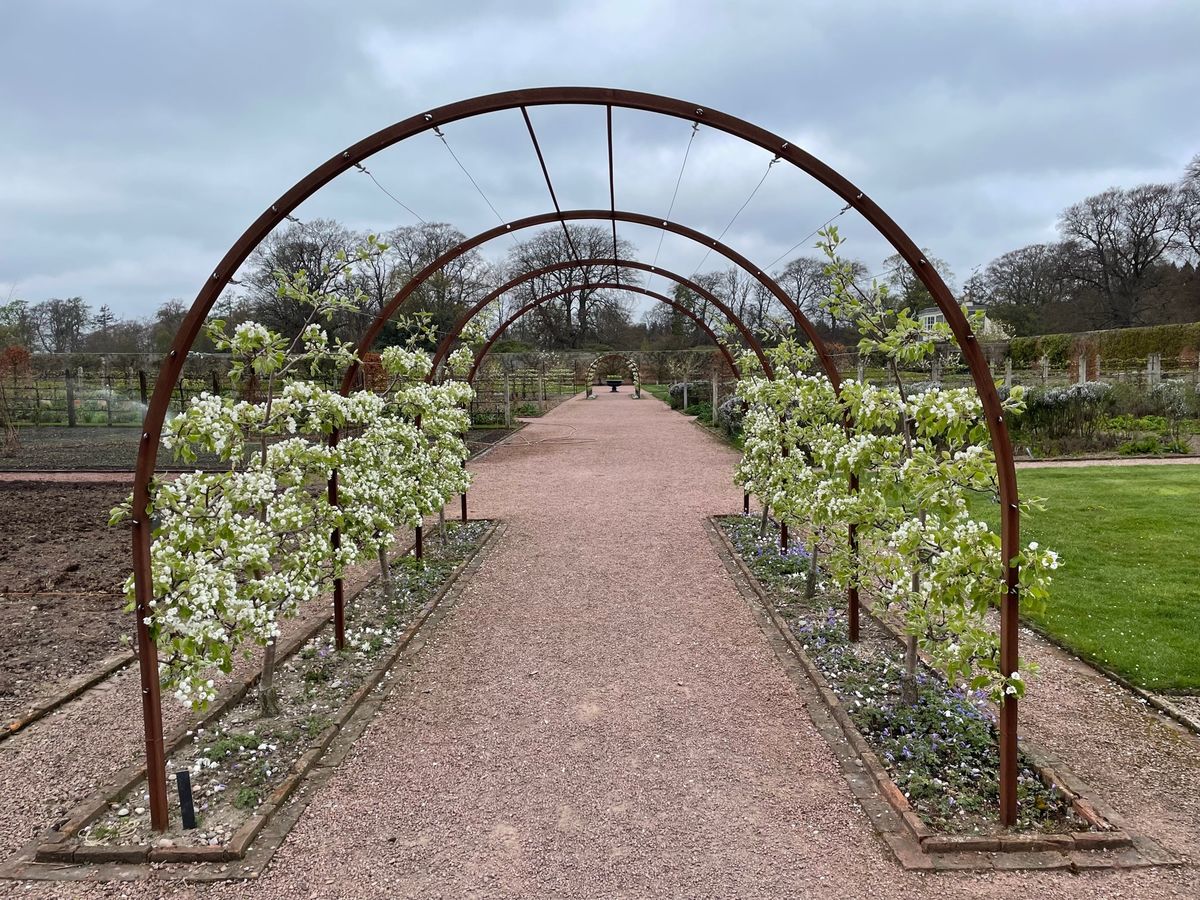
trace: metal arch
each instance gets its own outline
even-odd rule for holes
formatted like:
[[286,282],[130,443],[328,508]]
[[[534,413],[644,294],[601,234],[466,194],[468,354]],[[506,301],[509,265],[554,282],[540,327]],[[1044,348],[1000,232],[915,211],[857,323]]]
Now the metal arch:
[[598,368],[600,362],[611,359],[620,359],[629,370],[635,380],[640,380],[640,366],[628,352],[615,351],[601,353],[592,360],[587,369],[589,379],[593,377]]
[[[300,204],[335,177],[379,151],[408,138],[447,123],[522,106],[593,105],[638,110],[705,124],[779,156],[825,185],[864,217],[912,268],[941,311],[963,353],[983,407],[996,460],[1001,507],[1001,535],[1005,588],[1001,601],[1001,667],[1006,674],[1016,670],[1018,630],[1018,572],[1014,560],[1019,551],[1019,511],[1015,462],[999,395],[969,323],[943,280],[924,258],[918,246],[882,208],[834,169],[777,135],[741,119],[693,103],[647,93],[594,87],[551,87],[496,93],[453,103],[408,118],[372,134],[326,161],[295,184],[262,214],[236,240],[196,296],[161,367],[143,425],[134,477],[132,547],[140,670],[153,827],[160,831],[168,825],[157,653],[145,624],[152,595],[150,556],[151,529],[147,509],[161,435],[172,392],[205,318],[232,277],[256,246]],[[1016,820],[1017,702],[1007,695],[1000,710],[1000,804],[1002,824],[1009,825]]]
[[[498,237],[529,228],[556,223],[562,220],[616,220],[669,231],[709,247],[752,275],[788,310],[814,347],[823,370],[835,387],[840,386],[840,377],[835,363],[819,333],[800,308],[776,281],[732,248],[696,230],[677,223],[634,212],[595,209],[564,211],[531,216],[487,230],[466,239],[428,264],[397,292],[363,334],[357,348],[359,354],[368,352],[387,321],[426,280],[442,268],[473,249]],[[360,365],[356,363],[349,367],[343,379],[342,390],[348,392]]]
[[[440,342],[434,354],[432,367],[434,372],[450,351],[450,344],[474,317],[490,303],[506,292],[539,276],[584,265],[612,265],[616,267],[655,272],[670,280],[677,282],[710,302],[737,328],[768,374],[772,373],[771,365],[755,335],[734,312],[710,291],[690,280],[673,272],[638,261],[594,258],[581,261],[562,261],[520,275],[486,295],[463,313]],[[617,285],[623,289],[627,285]]]
[[[740,377],[740,370],[728,349],[708,325],[696,314],[683,305],[661,294],[639,286],[608,282],[588,286],[600,289],[612,289],[633,292],[648,296],[667,304],[689,317],[707,334],[725,358],[732,371]],[[468,382],[473,381],[479,367],[495,343],[505,331],[521,317],[546,302],[579,289],[581,285],[575,284],[542,296],[530,302],[506,319],[488,339],[476,355],[475,360],[467,377]],[[606,355],[621,355],[620,352]]]

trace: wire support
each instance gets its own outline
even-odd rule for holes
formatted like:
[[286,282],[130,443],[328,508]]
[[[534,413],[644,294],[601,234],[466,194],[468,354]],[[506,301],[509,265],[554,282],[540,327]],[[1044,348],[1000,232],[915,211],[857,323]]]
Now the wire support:
[[[690,134],[669,206],[665,219],[670,221],[692,147],[700,126],[700,122],[694,122]],[[661,231],[652,266],[656,268],[665,235],[665,231]],[[648,281],[648,285],[655,275],[652,271]]]
[[782,260],[787,257],[807,241],[818,234],[836,220],[852,208],[851,204],[847,203],[835,214],[826,220],[820,225],[807,234],[764,268],[771,269]]
[[355,166],[360,172],[367,175],[377,188],[422,224],[429,224],[423,218],[407,205],[399,199],[380,183],[373,173],[360,163],[356,163]]
[[[769,175],[773,168],[782,158],[776,155],[768,164],[762,176],[750,194],[712,244],[720,243],[742,213],[749,205]],[[711,253],[711,245],[706,250],[700,262],[696,267],[691,276],[691,280],[694,280],[700,269]]]
[[[507,225],[507,222],[487,196],[478,183],[456,154],[448,142],[446,135],[438,126],[433,126],[433,132],[440,139],[452,158],[502,225]],[[510,233],[510,237],[516,242],[516,237]]]

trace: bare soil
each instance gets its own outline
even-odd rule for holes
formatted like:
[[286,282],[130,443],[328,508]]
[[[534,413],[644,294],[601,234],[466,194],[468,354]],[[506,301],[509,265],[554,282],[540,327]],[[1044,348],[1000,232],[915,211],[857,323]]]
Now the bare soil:
[[132,629],[132,618],[123,611],[122,587],[129,568],[129,531],[108,526],[108,511],[127,494],[125,484],[73,484],[61,482],[0,482],[0,605],[0,626],[5,636],[4,664],[0,667],[0,721],[12,718],[33,700],[52,692],[54,684],[91,669],[103,658],[124,648]]

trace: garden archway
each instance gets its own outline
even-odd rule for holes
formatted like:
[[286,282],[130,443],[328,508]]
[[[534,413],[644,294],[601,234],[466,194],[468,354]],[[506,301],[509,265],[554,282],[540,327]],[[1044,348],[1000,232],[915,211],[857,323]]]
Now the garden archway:
[[591,397],[593,384],[597,376],[599,364],[605,361],[619,359],[630,372],[635,390],[634,396],[640,399],[640,368],[634,359],[626,353],[616,352],[603,353],[591,362],[587,370],[585,378],[586,382],[585,390],[586,396]]
[[[699,328],[705,332],[723,355],[732,372],[740,378],[740,370],[730,351],[703,319],[685,306],[674,301],[661,294],[636,286],[601,283],[586,286],[602,289],[616,289],[639,293],[653,298],[674,308],[682,314],[692,319]],[[561,290],[539,297],[522,307],[503,322],[487,340],[478,352],[468,377],[468,381],[473,381],[478,368],[497,340],[521,317],[546,302],[564,294],[580,289],[584,285],[571,285]],[[769,363],[758,348],[757,351],[764,362],[765,372],[770,375]]]
[[[503,111],[555,105],[606,107],[608,114],[610,197],[614,197],[611,145],[613,108],[635,110],[679,119],[721,131],[762,149],[812,176],[865,218],[895,250],[930,293],[960,347],[981,400],[996,460],[1001,507],[1001,535],[1005,588],[1001,600],[1001,665],[1005,671],[1016,671],[1018,627],[1018,574],[1015,562],[1019,540],[1019,512],[1014,459],[998,393],[986,361],[967,320],[943,280],[924,257],[917,244],[872,199],[828,165],[779,136],[739,118],[689,102],[641,92],[589,87],[551,87],[498,93],[453,103],[413,116],[381,130],[333,156],[295,184],[257,218],[232,245],[197,294],[163,362],[143,424],[134,479],[132,548],[137,630],[153,826],[161,831],[167,824],[165,772],[156,650],[146,624],[153,596],[150,563],[151,526],[148,509],[159,444],[171,396],[186,360],[207,316],[238,269],[256,247],[307,198],[342,173],[395,143],[454,122]],[[1000,820],[1007,825],[1016,820],[1017,702],[1007,696],[1000,711]],[[571,218],[616,218],[615,198],[611,209]],[[544,215],[536,224],[565,223],[568,213]],[[363,335],[368,347],[377,334]],[[499,233],[511,232],[512,225],[504,225]]]

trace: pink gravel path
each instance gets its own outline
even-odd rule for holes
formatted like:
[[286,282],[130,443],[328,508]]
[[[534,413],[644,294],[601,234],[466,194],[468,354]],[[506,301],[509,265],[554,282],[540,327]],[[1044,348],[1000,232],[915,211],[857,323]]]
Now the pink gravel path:
[[[506,518],[508,529],[354,751],[317,795],[259,883],[202,889],[154,885],[40,887],[23,894],[158,896],[167,893],[264,897],[1029,897],[1197,897],[1196,869],[1097,873],[913,874],[897,866],[850,795],[830,753],[708,541],[704,517],[740,508],[741,493],[730,481],[736,453],[655,400],[600,393],[597,400],[571,400],[477,462],[471,514]],[[1152,774],[1129,772],[1122,787],[1142,777],[1143,790],[1163,789]],[[1196,787],[1189,773],[1172,788]]]

